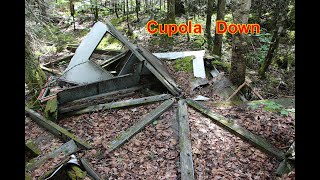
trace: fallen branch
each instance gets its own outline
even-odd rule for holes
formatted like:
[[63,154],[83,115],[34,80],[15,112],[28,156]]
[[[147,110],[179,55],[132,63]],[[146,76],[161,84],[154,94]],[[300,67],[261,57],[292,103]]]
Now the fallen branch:
[[157,108],[150,112],[143,118],[137,123],[129,128],[124,132],[120,134],[120,135],[110,142],[110,144],[106,147],[108,147],[108,151],[109,153],[111,152],[122,145],[136,134],[141,131],[144,127],[151,123],[159,117],[163,113],[169,108],[171,107],[174,102],[174,99],[170,99],[164,102],[159,106]]
[[246,84],[251,90],[259,99],[264,100],[264,98],[253,89],[249,84],[250,83],[246,83]]
[[130,106],[140,105],[158,101],[160,101],[168,99],[172,96],[168,94],[162,94],[160,95],[152,96],[141,98],[131,100],[127,100],[102,104],[91,106],[88,107],[77,111],[66,113],[66,115],[77,115],[86,113],[90,112],[94,112],[102,110],[118,108]]
[[236,135],[244,140],[248,141],[248,142],[257,147],[263,151],[281,161],[284,159],[284,153],[280,150],[274,147],[270,144],[264,139],[252,133],[246,129],[238,125],[234,122],[222,116],[211,111],[207,108],[203,106],[199,103],[190,99],[186,99],[187,103],[194,108],[209,117],[210,117],[213,122],[220,126],[221,126],[233,134]]
[[246,84],[246,82],[245,82],[241,84],[236,90],[226,101],[228,101],[242,89],[242,86],[243,88]]

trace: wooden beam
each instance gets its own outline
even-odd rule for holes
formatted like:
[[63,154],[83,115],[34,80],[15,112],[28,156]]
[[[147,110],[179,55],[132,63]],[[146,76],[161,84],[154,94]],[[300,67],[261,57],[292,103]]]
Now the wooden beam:
[[[90,106],[92,106],[98,104],[106,103],[112,101],[118,100],[118,99],[130,96],[134,94],[134,92],[130,92],[125,94],[121,94],[110,96],[100,96],[100,97],[98,100],[97,98],[89,100],[90,101],[85,101],[77,103],[72,104],[67,106],[68,107],[60,107],[59,110],[59,114],[62,114],[78,110],[86,108]],[[106,92],[105,94],[107,94]]]
[[189,127],[187,107],[185,100],[179,100],[178,103],[178,110],[177,117],[179,124],[179,135],[180,155],[180,160],[181,176],[181,180],[194,180],[194,171],[192,155],[191,139],[189,138],[191,137]]
[[49,159],[54,158],[62,153],[66,156],[67,156],[78,151],[78,147],[72,139],[50,153],[44,156],[38,160],[32,163],[27,163],[25,168],[27,171],[31,171],[38,167],[44,163]]
[[82,165],[90,177],[91,177],[95,180],[102,180],[101,176],[93,170],[92,166],[89,164],[85,158],[81,158],[80,160]]
[[119,54],[111,58],[106,60],[102,63],[100,65],[104,68],[117,61],[124,57],[127,53],[127,51],[124,52]]
[[211,111],[207,108],[203,106],[199,103],[190,99],[186,99],[187,103],[194,108],[210,118],[213,122],[220,126],[221,126],[230,132],[247,141],[256,147],[260,149],[270,155],[281,161],[282,160],[284,159],[284,153],[270,144],[264,139],[263,138],[252,133],[246,129],[236,124],[235,122],[224,117]]
[[74,55],[74,53],[71,54],[58,59],[48,62],[43,64],[44,67],[55,65],[57,65],[61,62],[69,60],[69,62]]
[[65,89],[64,90],[57,93],[58,100],[59,104],[63,104],[72,101],[83,98],[100,94],[118,90],[132,87],[138,85],[140,78],[140,76],[136,74],[129,74],[121,76],[120,76],[106,80],[78,86],[72,87]]
[[53,134],[60,138],[64,141],[74,140],[79,147],[85,149],[89,149],[92,147],[88,143],[69,132],[65,129],[61,127],[55,123],[46,119],[38,113],[33,110],[26,107],[25,108],[25,113],[30,116],[31,119],[37,123],[37,124],[46,129]]
[[155,109],[148,113],[147,115],[134,125],[132,126],[122,133],[108,144],[108,149],[106,150],[110,153],[111,152],[122,145],[136,134],[141,131],[144,127],[151,123],[159,117],[163,113],[169,108],[171,107],[174,102],[174,98],[172,99],[170,99],[164,102],[159,106]]
[[126,94],[134,92],[139,90],[142,89],[149,87],[155,83],[147,83],[149,84],[145,84],[136,86],[129,88],[113,91],[106,93],[104,93],[96,95],[83,98],[79,99],[69,102],[66,103],[59,107],[59,113],[64,113],[63,110],[65,107],[74,106],[74,104],[81,104],[86,102],[87,101],[93,101],[102,99],[115,96],[116,95]]
[[91,106],[88,107],[77,111],[66,113],[66,115],[77,115],[86,113],[91,112],[99,111],[102,110],[118,108],[132,106],[145,104],[149,103],[154,102],[165,100],[171,98],[171,95],[167,94],[160,94],[162,95],[151,96],[142,98],[126,100],[121,101],[102,104]]

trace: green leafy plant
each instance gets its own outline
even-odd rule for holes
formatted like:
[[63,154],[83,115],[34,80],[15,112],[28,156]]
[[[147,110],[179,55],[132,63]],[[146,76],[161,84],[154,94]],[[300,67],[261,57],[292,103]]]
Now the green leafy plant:
[[295,113],[295,109],[294,108],[290,109],[287,109],[283,106],[282,105],[275,102],[274,101],[266,100],[267,101],[262,101],[252,102],[248,104],[250,109],[256,109],[262,106],[263,110],[271,112],[279,113],[280,115],[287,116],[289,115],[289,112],[294,113]]

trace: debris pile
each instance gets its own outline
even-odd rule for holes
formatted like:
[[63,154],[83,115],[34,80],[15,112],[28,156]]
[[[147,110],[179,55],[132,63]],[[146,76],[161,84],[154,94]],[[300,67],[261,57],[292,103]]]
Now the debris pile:
[[[201,143],[208,131],[201,126],[202,119],[193,117],[194,109],[211,120],[218,132],[226,131],[237,144],[247,141],[244,145],[254,151],[255,147],[259,149],[254,155],[265,161],[268,156],[268,165],[263,172],[275,171],[272,165],[276,162],[282,162],[283,166],[291,168],[294,158],[287,161],[287,155],[254,131],[250,131],[243,122],[239,121],[242,125],[223,116],[217,111],[207,108],[205,104],[216,100],[212,95],[207,97],[198,94],[192,98],[188,96],[176,82],[181,81],[170,76],[173,72],[161,59],[175,59],[192,55],[196,57],[193,61],[193,75],[190,87],[191,91],[208,84],[214,85],[223,94],[223,89],[229,90],[225,95],[224,99],[231,99],[240,91],[225,85],[227,80],[219,84],[224,77],[222,73],[215,69],[210,72],[213,78],[209,81],[206,77],[203,58],[206,51],[195,51],[160,53],[153,54],[143,47],[132,44],[107,21],[105,25],[98,21],[78,47],[70,47],[74,54],[42,65],[42,69],[51,74],[48,79],[38,98],[41,103],[46,103],[45,112],[38,112],[25,107],[26,119],[26,131],[34,128],[41,134],[49,132],[56,138],[56,146],[48,150],[44,148],[38,151],[32,140],[40,138],[32,134],[26,133],[26,177],[45,179],[117,179],[148,178],[152,177],[158,179],[195,179],[212,178],[227,171],[228,177],[242,177],[247,173],[227,162],[225,169],[219,168],[212,169],[219,161],[215,159],[217,153],[227,154],[215,150],[213,140],[207,140],[207,149],[200,149]],[[122,43],[124,48],[120,51],[96,49],[104,36],[111,35]],[[241,157],[231,157],[240,164],[253,159],[242,158],[243,154],[235,153]],[[256,174],[250,178],[263,177],[268,178],[272,175],[261,176]],[[284,170],[278,174],[288,173]],[[43,170],[43,164],[48,165]],[[210,152],[205,154],[209,148]],[[209,162],[205,164],[206,158]],[[230,175],[233,171],[234,176]]]

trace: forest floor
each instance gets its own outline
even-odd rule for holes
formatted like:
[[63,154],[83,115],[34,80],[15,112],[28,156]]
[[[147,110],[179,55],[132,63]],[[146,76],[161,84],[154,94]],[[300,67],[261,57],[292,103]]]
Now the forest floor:
[[[147,126],[130,140],[110,154],[106,153],[106,145],[115,137],[137,122],[146,114],[156,107],[161,103],[157,103],[122,109],[110,110],[74,116],[60,120],[58,124],[77,136],[89,142],[93,149],[77,153],[81,157],[85,157],[99,174],[105,179],[180,179],[179,160],[178,124],[176,119],[177,105],[175,104],[158,118],[155,122]],[[208,179],[276,179],[275,171],[280,162],[255,148],[250,144],[237,137],[214,123],[188,106],[189,121],[190,125],[195,178],[199,180]],[[263,106],[258,107],[228,106],[215,106],[214,102],[225,100],[210,89],[211,85],[192,91],[190,89],[190,81],[193,76],[192,72],[176,71],[171,61],[164,61],[168,70],[179,86],[186,92],[186,96],[192,98],[199,94],[212,99],[201,103],[213,111],[231,119],[252,132],[263,137],[276,147],[285,152],[294,141],[295,135],[295,115],[291,112],[287,115],[265,110]],[[256,91],[266,99],[294,96],[294,70],[288,72],[271,67],[266,80],[260,80],[254,69],[247,69],[247,75],[252,81],[252,85]],[[174,36],[172,47],[165,44],[158,37],[154,37],[146,33],[145,26],[148,19],[142,15],[139,22],[132,21],[134,42],[143,46],[153,52],[188,51],[200,50],[204,48],[196,43],[203,42],[199,37],[191,35],[191,41],[187,43],[185,35]],[[27,118],[25,128],[25,140],[34,139],[42,151],[40,157],[50,152],[64,143],[48,133]],[[32,172],[32,178],[39,177],[59,162],[59,157],[54,159]],[[77,38],[75,44],[80,42],[92,23],[77,24]],[[40,61],[44,62],[71,53],[65,50],[59,53],[53,52],[43,55]],[[122,33],[126,24],[122,21],[114,24]],[[144,96],[138,92],[131,96],[123,99],[138,98]],[[294,179],[294,171],[289,178],[286,174],[282,179]],[[230,47],[226,46],[223,53],[229,53]],[[72,32],[72,26],[69,26],[64,32]]]

